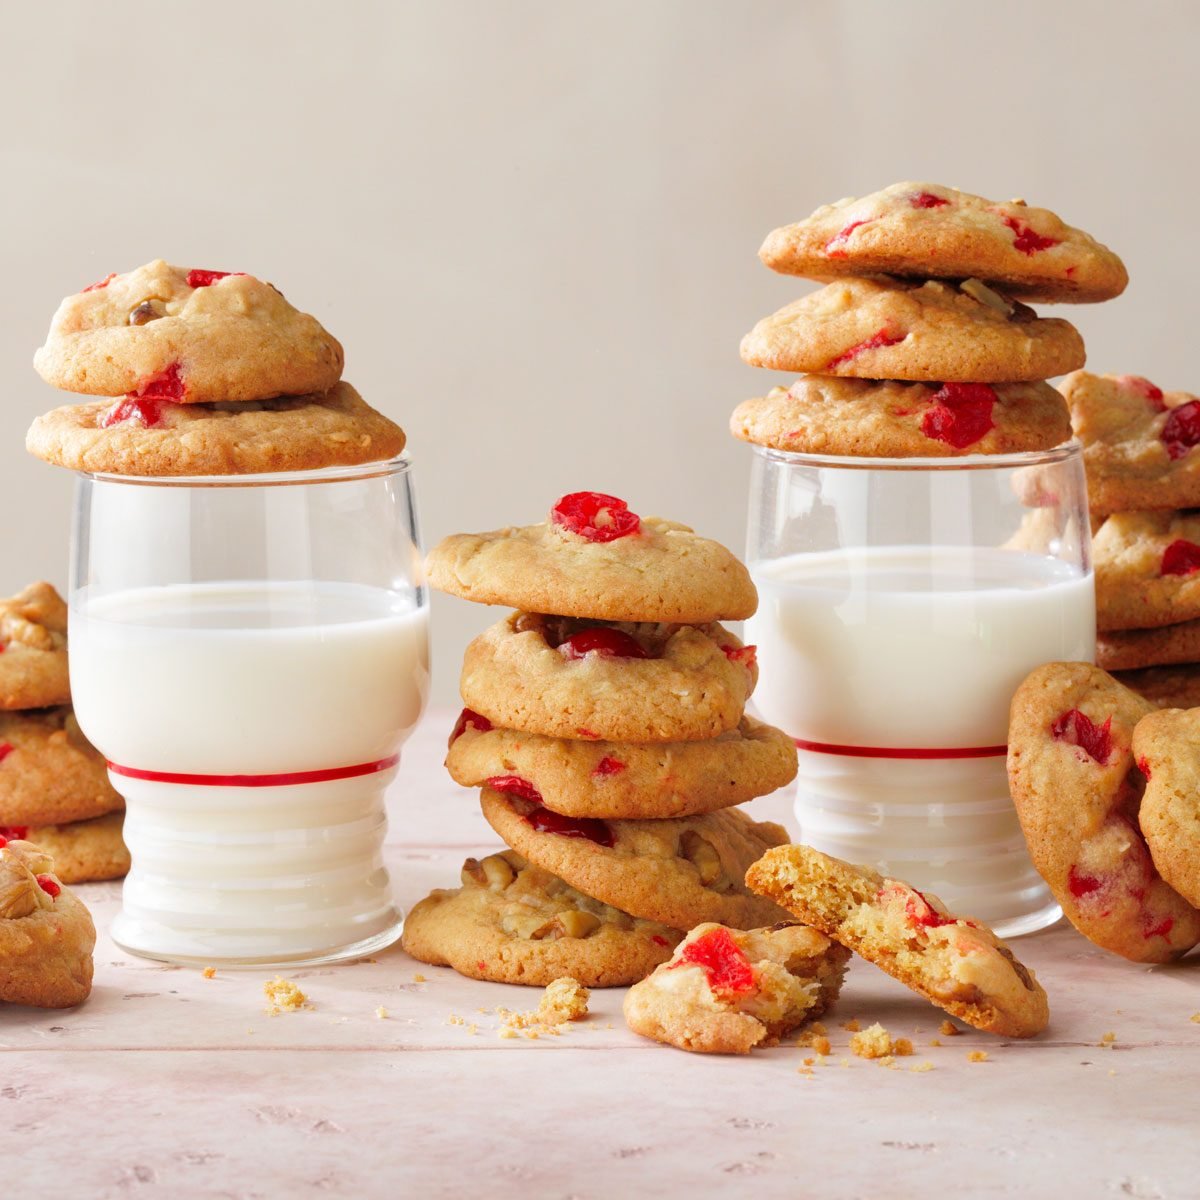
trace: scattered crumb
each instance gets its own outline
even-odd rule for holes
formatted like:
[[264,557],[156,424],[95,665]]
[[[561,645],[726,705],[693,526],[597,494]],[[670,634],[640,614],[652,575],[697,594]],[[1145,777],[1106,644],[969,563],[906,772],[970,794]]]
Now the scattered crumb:
[[901,1037],[895,1040],[893,1044],[893,1051],[898,1056],[911,1056],[913,1053],[913,1045],[910,1039]]
[[216,973],[216,967],[208,966],[202,972],[202,977],[206,979],[211,979],[215,977]]
[[844,1057],[839,1059],[839,1065],[844,1068],[848,1068],[850,1065],[850,1060]]
[[1115,1076],[1117,1073],[1115,1069],[1109,1069],[1108,1071],[1108,1075],[1111,1076]]
[[814,1057],[808,1057],[802,1060],[805,1067],[811,1067],[815,1064],[816,1060]]
[[427,977],[419,973],[413,974],[413,983],[422,983],[427,982]]
[[501,1037],[514,1037],[522,1030],[526,1039],[535,1040],[544,1035],[561,1036],[559,1026],[585,1018],[588,1014],[589,990],[572,977],[565,976],[552,982],[544,991],[536,1011],[520,1013],[501,1008],[495,1010],[502,1020]]
[[943,1043],[939,1039],[935,1038],[930,1040],[929,1045],[931,1047],[941,1047]]
[[822,1036],[817,1036],[812,1043],[812,1047],[818,1055],[823,1057],[831,1054],[832,1047],[829,1038]]
[[808,1028],[809,1032],[815,1035],[823,1035],[828,1031],[826,1027],[821,1021],[813,1021]]
[[307,996],[294,982],[278,977],[265,983],[263,990],[268,1002],[265,1009],[267,1015],[274,1016],[286,1011],[296,1011],[313,1007]]
[[518,1035],[516,1031],[510,1027],[504,1026],[499,1031],[499,1038],[508,1039],[516,1038]]
[[962,1032],[950,1019],[944,1019],[939,1027],[939,1032],[944,1036],[959,1036]]
[[1098,1045],[1103,1048],[1112,1048],[1117,1040],[1116,1034],[1112,1031],[1108,1031],[1103,1034]]
[[826,1031],[825,1026],[819,1022],[815,1022],[798,1037],[796,1044],[798,1048],[810,1048],[815,1049],[819,1055],[828,1055],[830,1051],[830,1041],[825,1035]]
[[858,1032],[861,1028],[858,1019],[851,1019],[841,1023],[841,1028],[850,1032]]
[[[882,1059],[891,1057],[896,1050],[896,1045],[887,1031],[881,1024],[875,1023],[862,1032],[855,1033],[850,1040],[850,1049],[856,1056],[872,1059]],[[908,1053],[911,1053],[911,1044],[905,1039],[899,1039],[908,1044]]]
[[380,1006],[376,1008],[375,1013],[376,1018],[383,1020],[389,1018],[389,1012],[384,1006]]
[[986,1051],[978,1050],[968,1052],[967,1061],[974,1063],[989,1062],[989,1056]]
[[909,1067],[909,1071],[916,1073],[922,1073],[930,1071],[934,1069],[934,1064],[927,1060],[918,1064],[914,1064]]
[[446,1022],[447,1025],[458,1026],[463,1026],[467,1024],[464,1018],[456,1014],[451,1014],[448,1018]]
[[1200,1024],[1200,1011],[1191,1015],[1190,1022]]

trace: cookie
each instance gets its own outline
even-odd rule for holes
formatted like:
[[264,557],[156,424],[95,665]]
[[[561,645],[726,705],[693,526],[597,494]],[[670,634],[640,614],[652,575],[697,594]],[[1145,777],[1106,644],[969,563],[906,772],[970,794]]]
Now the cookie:
[[892,280],[850,279],[836,281],[761,320],[741,341],[741,358],[750,365],[778,370],[860,378],[975,383],[1038,381],[1081,367],[1086,359],[1082,339],[1073,326],[1061,319],[1038,318],[1033,310],[983,289],[984,301],[952,284],[933,281],[921,283]]
[[1096,664],[1108,671],[1122,671],[1161,666],[1185,665],[1200,662],[1200,619],[1157,628],[1105,632],[1097,636]]
[[67,648],[67,606],[51,584],[37,581],[13,597],[0,600],[0,710],[37,708],[66,703],[70,697]]
[[580,891],[641,918],[685,930],[705,920],[745,929],[772,923],[784,917],[774,905],[751,894],[742,883],[746,868],[767,848],[787,841],[787,831],[772,822],[755,822],[736,808],[694,817],[668,820],[606,821],[563,817],[543,807],[520,788],[514,795],[485,787],[480,795],[484,815],[503,840],[531,862],[555,874]]
[[978,1029],[1010,1037],[1030,1037],[1045,1029],[1049,1017],[1047,997],[1034,976],[990,929],[976,921],[953,916],[934,894],[923,894],[902,881],[886,878],[866,867],[856,867],[802,845],[788,845],[771,850],[748,870],[747,881],[751,888],[778,903],[804,922],[867,959],[936,1005]]
[[1200,707],[1200,664],[1187,664],[1171,667],[1154,667],[1138,670],[1117,672],[1113,675],[1121,684],[1160,707],[1187,709]]
[[627,1024],[637,1034],[689,1051],[704,1053],[745,1054],[754,1048],[774,1046],[787,1034],[829,1009],[840,992],[849,952],[809,927],[787,923],[745,932],[710,923],[694,928],[665,963],[629,990],[623,1006]]
[[1138,821],[1159,875],[1189,904],[1200,910],[1200,710],[1171,710],[1149,714],[1134,728],[1132,748],[1134,759],[1146,781]]
[[467,707],[487,718],[494,725],[555,737],[637,742],[691,741],[709,739],[737,727],[758,675],[754,652],[718,624],[700,626],[593,622],[518,612],[486,630],[466,647],[459,688]]
[[122,836],[124,812],[113,812],[90,820],[62,824],[12,828],[0,825],[0,835],[24,838],[36,844],[54,859],[56,876],[67,885],[124,878],[130,868],[130,856]]
[[469,857],[464,864],[460,889],[438,889],[415,906],[405,919],[402,946],[414,958],[433,965],[448,965],[469,978],[544,987],[566,974],[588,987],[623,986],[642,978],[668,957],[682,933],[665,925],[641,920],[574,890],[556,876],[530,864],[511,850],[478,860]]
[[72,392],[112,397],[127,395],[184,403],[254,400],[327,391],[342,377],[343,347],[312,317],[294,308],[274,286],[244,273],[179,268],[158,260],[125,274],[114,274],[63,300],[53,318],[46,341],[33,358],[36,371],[52,386]]
[[1058,385],[1070,408],[1074,434],[1082,445],[1092,514],[1200,507],[1200,430],[1200,399],[1184,391],[1166,392],[1142,376],[1097,375],[1082,370],[1071,374]]
[[730,431],[741,440],[783,451],[844,456],[895,457],[950,456],[968,454],[1001,454],[1049,449],[1071,437],[1069,414],[1060,395],[1045,382],[1009,384],[909,383],[809,375],[787,387],[774,387],[767,396],[745,401],[732,413]]
[[456,782],[469,788],[517,780],[537,793],[545,807],[566,816],[607,819],[657,819],[689,816],[724,809],[774,791],[795,779],[798,758],[793,740],[781,731],[746,716],[735,729],[703,742],[629,743],[560,739],[495,727],[478,714],[464,709],[453,733],[445,765]]
[[1138,814],[1145,780],[1136,767],[1131,743],[1136,724],[1155,710],[1155,705],[1128,690],[1103,671],[1086,663],[1051,663],[1034,670],[1015,692],[1010,713],[1008,768],[1011,793],[1033,863],[1075,928],[1095,944],[1136,962],[1167,962],[1185,953],[1200,940],[1200,914],[1159,876],[1138,825]]
[[1103,631],[1152,628],[1200,618],[1200,511],[1115,513],[1106,518],[1092,539],[1098,628]]
[[123,809],[124,803],[109,781],[105,760],[83,735],[70,707],[65,707],[36,711],[0,713],[0,825],[12,827],[56,825],[87,820]]
[[36,844],[0,838],[0,1002],[48,1008],[74,1007],[86,1000],[91,990],[96,932],[88,909],[56,878],[52,861]]
[[219,403],[182,405],[160,400],[124,400],[61,407],[37,418],[27,433],[26,449],[48,463],[79,471],[130,476],[207,476],[314,470],[336,466],[350,466],[390,459],[404,450],[405,432],[365,402],[351,384],[338,382],[328,393],[233,404]]
[[638,518],[620,499],[597,493],[576,493],[561,497],[544,523],[477,534],[458,534],[445,538],[427,557],[427,571],[431,586],[471,601],[596,620],[704,624],[720,620],[742,620],[754,615],[758,597],[747,570],[729,550],[680,524],[656,518]]
[[806,220],[772,231],[759,252],[761,260],[774,271],[821,280],[844,275],[879,274],[951,279],[976,278],[992,282],[1009,294],[1036,301],[1093,302],[1111,299],[1123,291],[1129,277],[1119,257],[1087,234],[1066,224],[1049,210],[1027,206],[1022,199],[1001,203],[933,183],[903,182],[861,198],[847,198],[818,209]]

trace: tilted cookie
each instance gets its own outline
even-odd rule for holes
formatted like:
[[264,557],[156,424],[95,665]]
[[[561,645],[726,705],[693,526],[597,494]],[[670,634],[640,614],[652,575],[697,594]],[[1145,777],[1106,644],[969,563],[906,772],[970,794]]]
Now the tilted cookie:
[[769,847],[787,841],[786,830],[772,822],[756,822],[735,808],[689,818],[662,820],[603,820],[563,817],[542,806],[539,795],[515,784],[506,784],[507,792],[485,787],[480,795],[484,816],[504,841],[525,858],[555,874],[580,891],[641,918],[685,930],[704,920],[745,928],[773,923],[785,916],[775,906],[751,894],[742,883],[746,868]]
[[637,742],[702,741],[737,727],[757,678],[754,650],[719,625],[691,626],[595,622],[518,612],[486,630],[466,647],[459,687],[466,706],[499,726],[556,737]]
[[1174,709],[1150,714],[1140,721],[1134,730],[1132,749],[1135,761],[1146,782],[1138,818],[1156,868],[1164,880],[1190,904],[1200,910],[1200,709],[1182,710]]
[[398,455],[405,445],[404,431],[368,405],[350,384],[342,382],[321,394],[236,403],[180,404],[165,400],[127,399],[61,407],[37,418],[27,432],[26,450],[47,462],[74,470],[133,476],[210,476],[310,470],[383,461]]
[[1137,670],[1115,672],[1114,677],[1124,686],[1160,707],[1188,709],[1200,707],[1200,664],[1183,664],[1175,666],[1153,667]]
[[0,710],[37,708],[66,703],[70,697],[67,650],[67,606],[51,584],[37,581],[13,597],[0,600]]
[[747,873],[748,884],[827,936],[848,947],[951,1014],[981,1030],[1011,1037],[1030,1037],[1044,1030],[1049,1018],[1047,997],[1031,971],[1024,967],[990,929],[976,921],[953,916],[935,895],[921,893],[902,881],[886,878],[866,867],[857,867],[802,845],[785,845],[767,852]]
[[111,785],[103,756],[86,740],[69,706],[37,711],[0,713],[0,825],[40,826],[87,820],[124,808],[124,801]]
[[1097,638],[1096,663],[1106,671],[1122,671],[1165,666],[1186,665],[1200,662],[1200,618],[1162,627],[1101,632]]
[[519,780],[538,793],[546,807],[565,816],[626,819],[669,818],[694,815],[730,807],[782,788],[796,776],[797,758],[794,741],[781,731],[745,716],[737,728],[703,742],[627,743],[553,738],[496,727],[479,714],[464,709],[452,735],[446,766],[455,781],[470,788]]
[[1098,628],[1103,631],[1159,627],[1200,618],[1200,511],[1116,513],[1105,519],[1092,539]]
[[406,917],[402,945],[413,958],[435,965],[448,965],[469,978],[544,987],[566,974],[588,987],[624,986],[636,981],[667,959],[682,933],[659,923],[644,921],[585,895],[510,850],[464,862],[460,889],[439,889],[417,904]]
[[667,962],[629,990],[622,1007],[630,1029],[644,1036],[692,1052],[744,1054],[755,1048],[777,1045],[781,1038],[827,1010],[839,995],[849,952],[815,930],[799,924],[787,923],[743,932],[707,922],[692,930]]
[[979,383],[907,383],[808,375],[787,387],[775,387],[767,396],[744,401],[733,413],[729,427],[736,438],[783,451],[844,456],[901,457],[999,454],[1050,449],[1071,436],[1069,415],[1061,396],[1045,382],[991,385]]
[[1106,301],[1122,293],[1127,283],[1127,271],[1118,256],[1089,235],[1062,222],[1052,211],[1026,205],[1023,200],[998,202],[932,183],[902,182],[861,198],[850,197],[820,208],[803,221],[772,231],[759,251],[761,260],[775,271],[816,279],[874,274],[957,279],[974,277],[995,283],[1005,291],[1028,300],[1080,302]]
[[1166,392],[1142,376],[1103,376],[1077,370],[1057,385],[1069,405],[1075,437],[1081,442],[1092,514],[1200,507],[1200,453],[1193,450],[1200,442],[1200,399],[1183,391]]
[[1200,913],[1159,877],[1137,822],[1145,779],[1136,767],[1131,743],[1136,724],[1156,709],[1101,670],[1086,663],[1052,663],[1035,669],[1018,688],[1011,704],[1008,763],[1010,789],[1032,861],[1074,927],[1095,944],[1136,962],[1166,962],[1178,957],[1200,941]]
[[87,908],[60,883],[49,856],[32,843],[0,837],[0,1002],[48,1008],[74,1007],[86,1000],[91,990],[96,931]]
[[184,403],[251,400],[323,392],[339,380],[343,365],[343,347],[312,317],[294,308],[274,286],[244,273],[179,268],[157,260],[124,274],[114,274],[63,300],[53,318],[47,340],[34,357],[34,367],[47,383],[67,391],[112,397],[126,395]]
[[0,826],[0,836],[29,840],[49,854],[54,862],[56,875],[65,885],[119,879],[128,873],[131,863],[130,855],[123,839],[124,812],[114,812],[92,819],[61,824],[24,827]]
[[755,588],[744,565],[728,549],[680,524],[658,518],[638,518],[620,499],[592,491],[564,495],[552,508],[548,520],[533,526],[510,527],[483,534],[455,534],[446,538],[428,554],[427,570],[431,586],[474,602],[608,621],[707,623],[720,620],[740,620],[752,616],[758,603]]
[[836,281],[761,320],[741,341],[741,358],[750,365],[778,370],[860,378],[975,383],[1038,381],[1082,367],[1086,357],[1082,340],[1073,326],[1061,319],[1038,318],[1031,309],[984,289],[985,301],[954,285],[934,281],[921,283],[892,280],[850,279]]

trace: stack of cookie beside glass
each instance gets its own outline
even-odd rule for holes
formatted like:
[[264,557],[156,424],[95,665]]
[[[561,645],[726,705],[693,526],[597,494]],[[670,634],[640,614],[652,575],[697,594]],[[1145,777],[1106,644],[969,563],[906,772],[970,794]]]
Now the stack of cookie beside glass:
[[464,865],[461,889],[436,891],[408,914],[403,943],[412,956],[480,979],[541,985],[568,973],[590,987],[633,983],[669,957],[683,932],[704,921],[746,929],[775,922],[787,914],[745,888],[745,870],[768,848],[789,840],[781,826],[753,821],[734,806],[790,783],[797,767],[794,745],[782,732],[743,715],[756,678],[755,653],[718,622],[750,617],[758,601],[746,568],[723,547],[670,520],[638,517],[619,499],[596,492],[563,496],[543,524],[447,538],[428,556],[432,586],[469,600],[517,608],[467,647],[460,684],[465,708],[452,734],[447,767],[457,783],[481,789],[482,812],[511,849]]
[[129,855],[122,838],[124,801],[109,782],[104,759],[81,733],[71,708],[67,654],[67,607],[50,583],[32,584],[14,597],[0,601],[0,840],[30,840],[55,859],[57,877],[66,884],[121,878],[129,869]]

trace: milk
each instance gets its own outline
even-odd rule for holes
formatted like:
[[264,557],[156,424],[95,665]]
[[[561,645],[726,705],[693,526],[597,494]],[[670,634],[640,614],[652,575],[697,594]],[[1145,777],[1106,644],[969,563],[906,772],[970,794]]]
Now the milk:
[[[1093,577],[1053,558],[1000,549],[914,546],[859,548],[801,554],[759,563],[752,569],[761,596],[757,615],[746,625],[747,640],[757,644],[760,678],[754,700],[764,718],[819,749],[801,749],[797,812],[805,842],[850,861],[873,863],[979,918],[1003,925],[1010,915],[1053,906],[1026,853],[1007,787],[1004,753],[1010,697],[1030,669],[1049,660],[1092,660],[1095,642]],[[947,757],[895,757],[895,751],[939,753]]]
[[118,943],[142,953],[180,958],[279,961],[320,956],[376,938],[399,925],[380,851],[385,830],[383,791],[396,774],[395,754],[421,714],[429,684],[427,610],[383,589],[336,583],[170,585],[74,599],[70,615],[71,679],[75,708],[82,728],[110,762],[110,777],[127,801],[125,836],[134,860],[113,934]]

